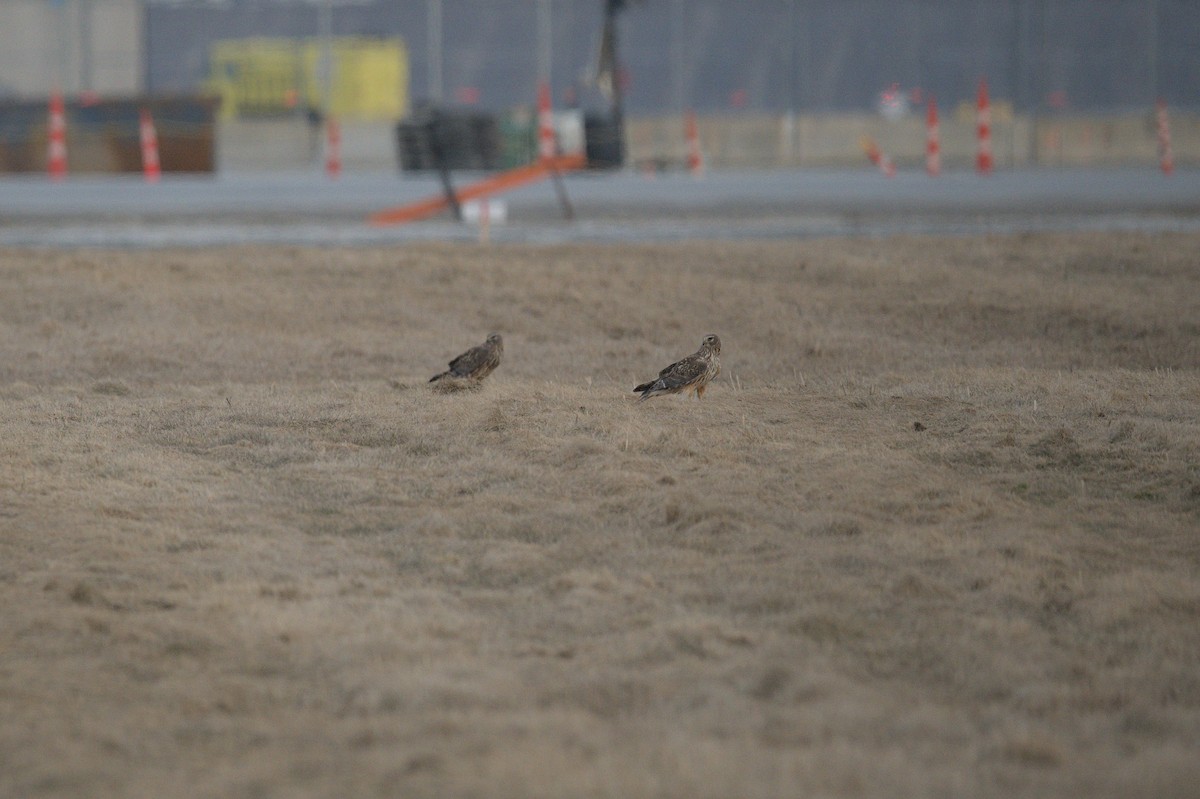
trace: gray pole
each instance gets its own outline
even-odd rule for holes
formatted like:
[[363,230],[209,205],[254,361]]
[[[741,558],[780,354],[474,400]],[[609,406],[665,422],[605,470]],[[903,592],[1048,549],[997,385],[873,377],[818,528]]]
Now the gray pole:
[[683,9],[683,0],[671,0],[669,30],[669,38],[670,102],[672,111],[681,115],[685,109],[685,99],[684,78],[686,69],[685,60],[684,30],[685,15]]
[[793,118],[798,108],[798,87],[799,83],[798,74],[799,68],[797,46],[797,26],[798,22],[797,9],[797,0],[789,0],[787,20],[788,32],[788,67],[787,110],[789,118]]
[[66,0],[53,0],[51,5],[54,10],[57,33],[57,46],[54,50],[55,57],[53,67],[53,90],[66,93],[69,88],[65,85],[69,52]]
[[1152,102],[1156,102],[1159,96],[1159,54],[1158,50],[1159,34],[1159,0],[1150,0],[1147,15],[1149,41],[1148,46],[1148,59],[1149,79]]
[[[811,38],[810,27],[815,16],[809,4],[803,3],[803,16],[797,19],[795,32],[796,40],[794,47],[795,70],[799,75],[796,86],[797,110],[805,110],[811,114],[816,100],[816,96],[813,63],[813,49]],[[804,30],[798,30],[801,18],[805,24]],[[793,0],[793,7],[801,5],[801,0]]]
[[332,98],[332,83],[333,63],[332,40],[332,0],[322,0],[318,13],[318,20],[319,36],[321,49],[319,67],[319,76],[321,96],[321,109],[324,117],[328,118],[331,112]]
[[90,91],[94,89],[94,80],[92,24],[93,9],[91,0],[79,0],[79,28],[78,28],[80,59],[79,69],[80,91]]
[[781,131],[781,156],[785,166],[791,166],[795,158],[796,142],[797,76],[798,65],[797,58],[796,27],[797,23],[796,0],[788,0],[785,23],[787,27],[787,46],[786,61],[787,67],[785,104],[786,108]]
[[537,0],[537,73],[539,81],[543,81],[550,85],[552,68],[552,25],[550,0]]
[[1040,128],[1040,115],[1045,93],[1045,83],[1043,78],[1048,64],[1044,5],[1037,3],[1029,3],[1025,5],[1028,12],[1030,25],[1028,55],[1027,60],[1029,76],[1030,152],[1031,162],[1035,165],[1041,165],[1041,150],[1039,138]]
[[429,77],[428,93],[431,100],[436,104],[440,104],[443,96],[442,57],[443,36],[441,0],[427,0],[427,53]]

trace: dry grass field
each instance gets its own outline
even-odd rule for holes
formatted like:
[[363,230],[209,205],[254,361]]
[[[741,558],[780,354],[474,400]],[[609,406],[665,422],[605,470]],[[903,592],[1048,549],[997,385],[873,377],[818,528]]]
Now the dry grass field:
[[[0,797],[1016,797],[1197,797],[1200,768],[1200,235],[1084,234],[559,247],[421,244],[388,249],[248,248],[165,251],[0,251]],[[695,348],[708,331],[721,335],[723,372],[702,400],[670,396],[638,404],[631,387]],[[505,362],[478,391],[434,392],[425,381],[492,329],[505,335]]]

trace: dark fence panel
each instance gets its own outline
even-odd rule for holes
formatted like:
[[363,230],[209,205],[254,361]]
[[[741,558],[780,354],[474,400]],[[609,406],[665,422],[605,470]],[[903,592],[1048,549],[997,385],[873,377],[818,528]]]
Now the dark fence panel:
[[[825,111],[869,108],[891,86],[929,91],[950,104],[970,98],[980,77],[987,75],[995,96],[1023,111],[1068,106],[1076,110],[1097,111],[1144,107],[1159,95],[1176,106],[1195,106],[1200,73],[1200,4],[1191,0],[650,0],[630,4],[619,25],[627,113],[656,113],[693,108],[699,111]],[[444,103],[471,102],[495,112],[534,103],[538,67],[538,0],[441,0],[443,20],[442,67]],[[318,3],[234,0],[222,3],[176,0],[147,6],[147,89],[157,92],[195,91],[207,76],[209,47],[216,40],[257,36],[311,37],[318,34]],[[605,102],[587,81],[598,59],[602,0],[551,0],[551,80],[557,103],[571,101],[602,111]],[[430,95],[429,1],[364,0],[333,6],[332,31],[335,36],[403,36],[411,57],[411,97],[421,99]]]

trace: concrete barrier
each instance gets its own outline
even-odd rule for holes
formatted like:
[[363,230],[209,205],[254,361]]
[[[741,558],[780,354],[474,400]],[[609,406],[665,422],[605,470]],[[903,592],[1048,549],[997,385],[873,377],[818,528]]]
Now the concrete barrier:
[[[790,167],[870,167],[858,143],[864,135],[872,137],[901,170],[924,170],[925,130],[921,113],[891,122],[873,114],[767,115],[698,115],[699,142],[707,166],[716,169]],[[1054,115],[1035,120],[1022,116],[998,115],[991,127],[996,168],[1034,166],[1158,166],[1157,141],[1152,106],[1141,112],[1115,115]],[[223,171],[322,169],[322,131],[299,119],[218,122],[217,132],[218,168]],[[636,116],[627,119],[628,166],[637,168],[686,169],[687,156],[686,126],[682,115]],[[343,122],[341,129],[344,171],[399,170],[393,122]],[[973,169],[977,143],[974,121],[970,114],[947,113],[941,117],[941,149],[944,170]],[[1184,167],[1200,164],[1200,114],[1172,111],[1171,130],[1176,165]]]
[[[865,136],[873,138],[901,169],[924,169],[925,123],[918,113],[892,122],[870,114],[839,114],[788,116],[743,115],[700,115],[698,122],[700,144],[707,162],[715,168],[828,167],[867,165],[858,142]],[[1152,107],[1143,112],[1117,115],[1056,115],[1035,119],[1012,115],[992,122],[992,145],[997,168],[1020,166],[1104,166],[1157,165],[1157,139]],[[629,118],[627,125],[630,157],[633,164],[657,164],[682,169],[687,157],[684,120],[680,115]],[[973,168],[977,146],[975,122],[971,115],[956,114],[940,119],[942,164],[947,169]],[[1175,112],[1170,117],[1176,164],[1200,164],[1200,114]]]
[[[217,152],[218,170],[227,173],[273,171],[324,170],[324,126],[311,124],[302,117],[264,120],[222,120],[217,123]],[[387,170],[399,171],[395,140],[395,123],[387,121],[368,122],[344,122],[340,124],[342,170],[348,172]]]

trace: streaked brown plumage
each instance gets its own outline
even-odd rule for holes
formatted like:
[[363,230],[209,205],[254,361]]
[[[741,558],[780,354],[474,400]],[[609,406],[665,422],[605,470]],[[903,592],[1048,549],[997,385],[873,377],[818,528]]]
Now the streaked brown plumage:
[[637,386],[634,391],[642,394],[639,401],[643,401],[651,397],[666,394],[673,394],[693,390],[698,398],[702,397],[708,383],[720,373],[719,357],[721,346],[720,338],[714,334],[708,334],[703,340],[697,352],[664,368],[656,379]]
[[497,333],[490,333],[484,343],[471,348],[449,362],[449,369],[430,378],[431,383],[447,377],[480,381],[487,377],[499,365],[503,351],[502,337]]

